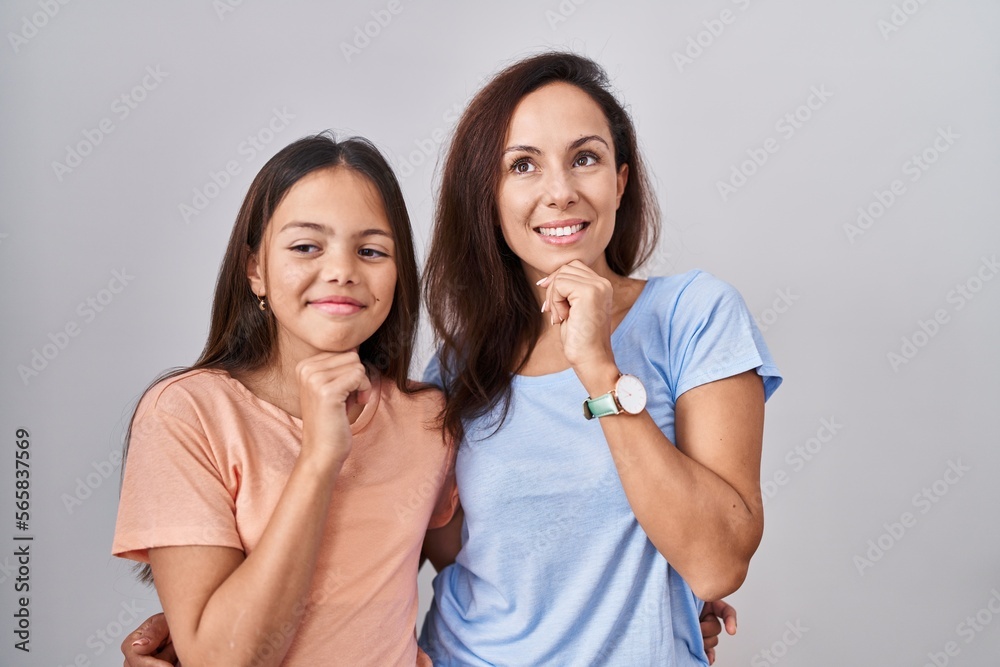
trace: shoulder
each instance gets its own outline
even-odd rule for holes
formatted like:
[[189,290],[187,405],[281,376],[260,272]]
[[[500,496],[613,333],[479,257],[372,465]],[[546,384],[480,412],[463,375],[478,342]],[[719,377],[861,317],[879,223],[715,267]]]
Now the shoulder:
[[425,368],[422,378],[422,382],[427,385],[440,388],[444,386],[444,381],[441,361],[442,349],[438,348],[428,362]]
[[388,428],[409,434],[425,436],[440,442],[442,431],[440,418],[445,404],[444,393],[435,386],[424,382],[410,381],[408,385],[409,392],[403,392],[392,382],[383,379],[380,383],[380,399],[379,412]]
[[686,303],[693,302],[714,302],[733,298],[742,299],[737,289],[729,283],[705,271],[699,269],[695,269],[684,273],[667,276],[656,276],[649,279],[647,288],[658,297],[657,301],[668,300],[678,301]]
[[142,397],[136,411],[136,419],[140,420],[156,414],[166,414],[188,421],[200,421],[199,415],[226,400],[229,395],[228,387],[232,381],[231,377],[226,371],[217,369],[196,369],[163,378],[152,385]]
[[675,324],[693,321],[702,322],[709,320],[720,311],[742,311],[746,308],[742,296],[734,286],[705,271],[695,269],[682,274],[650,277],[639,301],[642,310],[658,319],[665,319]]
[[740,292],[732,285],[704,271],[695,270],[679,275],[650,279],[660,296],[658,309],[665,335],[675,386],[675,396],[679,396],[692,387],[755,368],[765,382],[765,398],[769,397],[781,382],[781,377],[768,348]]
[[410,380],[407,385],[408,392],[403,392],[392,382],[384,378],[380,382],[380,400],[383,404],[392,406],[397,410],[403,410],[415,416],[420,415],[436,415],[444,407],[444,393],[436,386],[427,382]]

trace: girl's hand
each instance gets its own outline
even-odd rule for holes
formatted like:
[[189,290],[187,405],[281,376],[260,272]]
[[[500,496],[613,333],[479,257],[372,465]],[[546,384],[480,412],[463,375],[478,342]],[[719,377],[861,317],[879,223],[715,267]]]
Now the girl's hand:
[[340,353],[322,353],[299,362],[296,371],[299,380],[300,402],[303,425],[303,437],[302,456],[321,456],[322,460],[342,464],[350,454],[352,443],[351,425],[347,412],[356,404],[365,405],[370,397],[372,387],[365,368],[356,352]]
[[736,609],[722,600],[705,602],[704,608],[700,617],[700,624],[707,656],[710,665],[714,663],[716,657],[715,652],[724,623],[726,631],[729,635],[736,635]]
[[[543,305],[543,312],[550,313],[550,323],[560,326],[560,335],[565,356],[582,379],[585,374],[606,375],[615,365],[611,344],[612,311],[614,291],[611,283],[578,259],[564,265],[536,284],[546,288],[546,299]],[[618,378],[616,371],[612,378]]]

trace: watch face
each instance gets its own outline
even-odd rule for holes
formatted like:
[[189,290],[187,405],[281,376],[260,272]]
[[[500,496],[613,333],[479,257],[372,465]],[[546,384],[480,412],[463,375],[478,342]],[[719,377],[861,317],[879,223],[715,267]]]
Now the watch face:
[[624,411],[630,414],[637,414],[643,411],[645,407],[647,398],[645,387],[637,377],[625,374],[621,376],[617,383],[615,393],[619,403]]

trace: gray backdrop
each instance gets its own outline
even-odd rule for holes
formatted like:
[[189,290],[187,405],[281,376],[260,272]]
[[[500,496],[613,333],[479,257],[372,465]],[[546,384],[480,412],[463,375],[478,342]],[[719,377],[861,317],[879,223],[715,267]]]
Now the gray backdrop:
[[[487,77],[507,62],[546,47],[568,47],[601,61],[634,114],[664,212],[663,242],[649,270],[659,274],[701,267],[735,284],[747,299],[787,380],[768,407],[762,478],[767,503],[766,534],[743,589],[731,598],[741,611],[739,635],[722,643],[721,665],[994,665],[1000,663],[1000,535],[996,529],[1000,485],[996,485],[1000,302],[998,208],[999,4],[985,0],[852,0],[834,3],[751,0],[652,3],[564,0],[470,3],[387,0],[341,3],[222,0],[180,3],[46,0],[8,0],[1,9],[3,217],[0,221],[2,425],[0,588],[3,592],[0,661],[3,665],[118,665],[121,635],[158,608],[154,593],[135,584],[127,567],[109,555],[117,502],[121,439],[133,402],[158,372],[194,361],[205,339],[213,280],[238,206],[254,173],[283,144],[326,128],[370,137],[392,158],[403,184],[422,256],[428,235],[439,155],[460,110]],[[17,525],[15,456],[29,451],[28,525]],[[29,625],[31,653],[16,650],[18,623]],[[28,545],[29,563],[20,573],[16,550]],[[429,338],[424,334],[418,364],[428,358]]]

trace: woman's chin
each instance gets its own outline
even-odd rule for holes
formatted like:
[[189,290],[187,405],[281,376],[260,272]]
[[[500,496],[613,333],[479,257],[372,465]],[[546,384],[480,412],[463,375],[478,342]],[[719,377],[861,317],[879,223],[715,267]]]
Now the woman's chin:
[[529,262],[522,259],[522,264],[528,277],[536,273],[540,276],[550,275],[563,266],[575,261],[579,261],[596,272],[600,273],[602,268],[606,266],[606,262],[602,253],[595,257],[579,252],[565,252],[556,257],[537,258],[535,262]]

